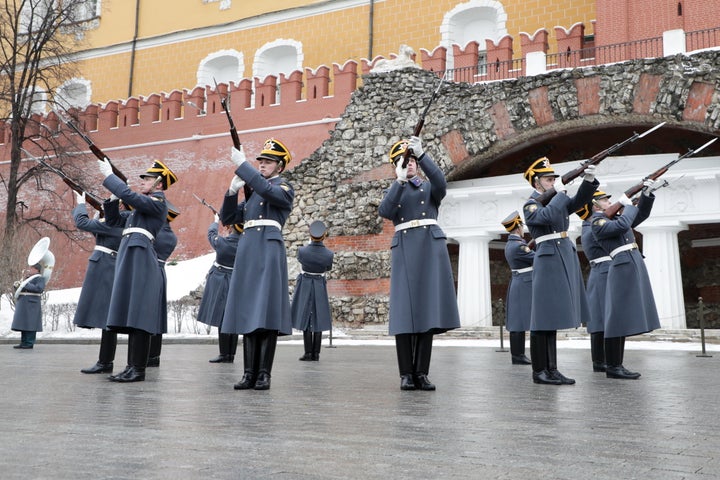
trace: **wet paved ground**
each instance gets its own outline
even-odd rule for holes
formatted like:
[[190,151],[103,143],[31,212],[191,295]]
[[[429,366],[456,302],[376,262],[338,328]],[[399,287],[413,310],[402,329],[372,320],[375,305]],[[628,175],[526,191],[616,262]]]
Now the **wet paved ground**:
[[[279,342],[270,391],[234,391],[232,386],[242,375],[242,362],[216,365],[207,362],[217,351],[213,344],[165,344],[160,368],[148,369],[147,381],[128,385],[109,382],[104,375],[82,375],[79,370],[92,364],[99,350],[96,344],[38,344],[33,351],[15,351],[9,343],[0,345],[2,388],[0,400],[0,479],[352,479],[439,478],[478,479],[720,479],[720,352],[704,359],[689,351],[627,350],[625,365],[644,374],[639,381],[611,380],[591,371],[588,349],[559,349],[560,371],[577,379],[575,386],[544,386],[532,384],[529,366],[511,366],[508,353],[496,353],[497,348],[472,346],[444,346],[438,340],[434,349],[430,378],[439,387],[436,392],[400,391],[393,345],[346,345],[323,349],[320,362],[298,362],[302,346]],[[124,366],[126,345],[119,345],[116,365]]]

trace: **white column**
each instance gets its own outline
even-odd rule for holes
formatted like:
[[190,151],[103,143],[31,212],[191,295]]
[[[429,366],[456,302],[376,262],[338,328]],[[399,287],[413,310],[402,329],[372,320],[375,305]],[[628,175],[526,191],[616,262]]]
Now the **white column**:
[[678,240],[677,233],[687,228],[675,223],[670,225],[641,225],[636,229],[643,235],[643,253],[646,258],[646,264],[650,279],[662,329],[686,329],[686,325]]
[[492,312],[489,259],[489,241],[496,237],[492,235],[475,235],[466,237],[453,237],[459,244],[458,277],[458,292],[457,297],[461,326],[466,327],[492,327]]

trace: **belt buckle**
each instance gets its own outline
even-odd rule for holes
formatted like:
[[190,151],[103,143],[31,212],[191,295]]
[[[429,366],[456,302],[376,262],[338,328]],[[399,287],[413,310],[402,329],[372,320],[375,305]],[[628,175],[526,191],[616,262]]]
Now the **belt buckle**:
[[568,235],[567,231],[562,231],[564,232],[560,232],[560,238],[567,238],[568,236]]
[[409,221],[411,229],[412,228],[419,227],[420,225],[420,220],[416,220]]

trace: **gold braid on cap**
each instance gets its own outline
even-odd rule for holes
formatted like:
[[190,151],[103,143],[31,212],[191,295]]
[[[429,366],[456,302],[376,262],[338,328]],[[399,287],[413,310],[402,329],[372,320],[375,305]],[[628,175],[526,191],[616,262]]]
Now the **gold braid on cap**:
[[166,189],[170,186],[178,181],[177,177],[165,164],[158,160],[155,160],[153,165],[146,172],[146,174],[160,176],[163,182],[163,188]]

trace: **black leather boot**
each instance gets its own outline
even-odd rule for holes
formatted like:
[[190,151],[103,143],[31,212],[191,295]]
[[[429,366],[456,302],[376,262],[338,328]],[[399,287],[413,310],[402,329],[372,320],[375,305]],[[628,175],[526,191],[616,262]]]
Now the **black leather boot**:
[[162,334],[155,334],[150,337],[149,357],[147,363],[146,367],[159,367],[160,363],[160,357],[162,346]]
[[234,385],[234,389],[237,390],[253,389],[256,382],[258,360],[257,355],[259,352],[257,346],[258,342],[257,337],[257,333],[244,335],[242,344],[243,348],[244,373],[242,379]]
[[400,334],[395,336],[397,358],[401,382],[400,390],[414,390],[416,389],[413,377],[413,344],[412,334]]
[[308,329],[303,331],[303,335],[304,353],[299,359],[301,361],[309,361],[313,360],[312,355],[312,332]]
[[128,360],[129,368],[119,375],[109,377],[112,381],[124,383],[137,382],[145,380],[145,370],[148,362],[151,338],[150,333],[140,330],[132,330],[129,335],[129,339]]
[[641,376],[640,373],[628,371],[622,364],[624,345],[624,337],[615,337],[611,338],[605,338],[605,352],[607,364],[606,374],[607,378],[622,379],[637,379]]
[[432,350],[433,334],[431,333],[416,334],[413,367],[413,378],[416,389],[427,391],[432,391],[436,390],[436,386],[429,381],[428,376]]
[[227,334],[230,338],[228,355],[229,363],[234,363],[234,359],[236,354],[238,342],[238,335],[236,334]]
[[606,368],[604,342],[604,332],[596,332],[590,334],[591,352],[591,356],[594,372],[605,372]]
[[561,381],[553,377],[548,370],[548,358],[546,332],[542,331],[530,332],[530,339],[531,361],[533,372],[532,374],[533,382],[539,384],[545,384],[560,385]]
[[256,390],[266,390],[270,388],[272,367],[277,341],[277,331],[268,331],[263,334],[261,346],[260,347],[260,361],[257,379],[254,388]]
[[113,372],[113,365],[117,342],[117,334],[116,332],[103,329],[101,335],[99,359],[92,367],[81,369],[81,372],[86,374],[109,373]]
[[228,334],[219,333],[218,343],[219,349],[219,355],[212,359],[208,361],[211,363],[232,363],[229,352],[231,347],[232,335]]
[[574,379],[566,377],[562,373],[558,371],[557,366],[556,332],[557,331],[550,331],[546,336],[547,341],[548,361],[548,371],[552,377],[560,381],[564,385],[571,385],[577,383]]
[[312,337],[312,351],[311,360],[315,361],[319,361],[319,356],[321,348],[322,338],[322,332],[313,332]]
[[525,331],[520,332],[510,332],[510,340],[511,362],[512,364],[523,365],[527,365],[532,364],[530,360],[525,354]]

